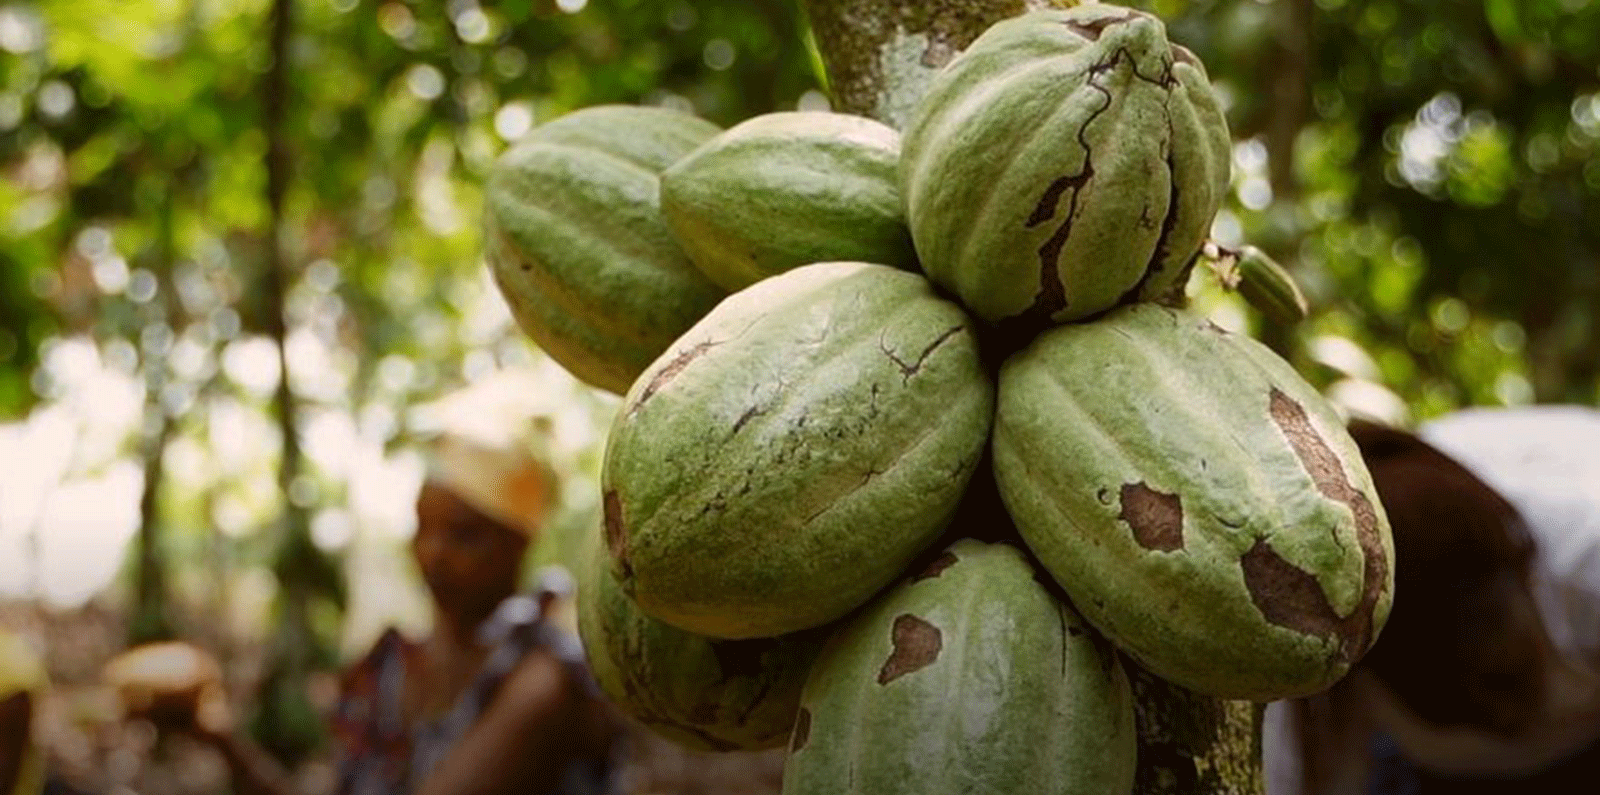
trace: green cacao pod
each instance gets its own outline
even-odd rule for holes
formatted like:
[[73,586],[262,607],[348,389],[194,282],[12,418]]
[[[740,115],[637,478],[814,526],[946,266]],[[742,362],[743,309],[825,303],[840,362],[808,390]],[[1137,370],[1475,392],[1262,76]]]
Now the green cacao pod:
[[801,265],[827,261],[863,261],[914,269],[916,256],[904,220],[896,174],[900,137],[893,129],[867,118],[827,112],[780,112],[754,117],[726,130],[666,170],[661,180],[661,205],[675,235],[696,265],[716,283],[732,291]]
[[1153,673],[1191,689],[1219,697],[1268,700],[1308,694],[1330,686],[1367,650],[1381,628],[1391,604],[1393,549],[1388,524],[1359,451],[1332,408],[1269,348],[1190,314],[1152,304],[1137,304],[1090,323],[1063,326],[1046,332],[1002,366],[992,457],[1000,492],[1024,539],[1087,619]]
[[600,106],[576,111],[535,129],[499,158],[486,183],[485,254],[498,285],[521,329],[558,363],[587,384],[621,394],[656,356],[726,294],[694,268],[672,237],[659,210],[659,173],[719,130],[716,126],[690,115],[657,107]]
[[39,714],[47,682],[42,660],[22,638],[0,629],[0,795],[39,795],[43,786],[43,759],[39,740]]
[[1036,330],[1050,324],[1089,317],[1125,302],[1162,298],[1180,291],[1228,187],[1231,139],[1202,64],[1183,48],[1168,43],[1161,21],[1149,14],[1098,2],[1069,9],[1030,12],[993,25],[936,77],[906,128],[900,172],[909,223],[924,270],[984,320]]
[[1016,547],[968,540],[956,543],[930,565],[850,619],[827,644],[807,680],[784,771],[784,795],[848,795],[852,793],[1126,795],[1134,784],[1136,741],[1131,688],[1112,646],[1034,579],[1032,567]]
[[652,365],[631,388],[610,432],[602,473],[605,526],[614,569],[622,586],[649,615],[698,634],[726,638],[775,636],[832,622],[890,583],[946,525],[981,454],[993,417],[993,385],[981,366],[971,320],[956,305],[937,296],[921,275],[865,263],[817,263],[770,278],[728,297]]
[[1285,325],[1292,325],[1306,318],[1310,310],[1309,303],[1293,276],[1280,264],[1255,246],[1246,245],[1239,248],[1237,267],[1237,291],[1269,321]]
[[645,615],[622,591],[610,570],[609,559],[598,536],[580,568],[577,597],[579,631],[593,675],[610,700],[626,714],[670,740],[694,749],[708,751],[754,750],[777,747],[787,741],[798,709],[800,694],[811,663],[828,636],[825,627],[776,638],[717,640],[680,630]]

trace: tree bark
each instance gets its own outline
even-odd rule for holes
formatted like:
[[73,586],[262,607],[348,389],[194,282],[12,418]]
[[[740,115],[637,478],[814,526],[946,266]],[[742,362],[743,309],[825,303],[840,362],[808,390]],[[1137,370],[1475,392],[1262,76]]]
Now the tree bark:
[[[1265,131],[1265,144],[1268,154],[1268,179],[1272,189],[1275,212],[1292,206],[1301,194],[1295,167],[1295,144],[1311,113],[1310,78],[1313,28],[1316,10],[1314,0],[1279,0],[1273,6],[1274,42],[1270,88],[1272,103]],[[1290,327],[1267,319],[1260,326],[1259,340],[1287,360],[1296,361],[1301,353],[1301,343]],[[1290,238],[1279,241],[1263,241],[1263,248],[1293,275],[1298,269],[1298,248],[1302,236],[1297,231]]]
[[262,129],[266,142],[266,194],[270,221],[265,239],[263,288],[267,329],[279,351],[280,377],[273,402],[282,444],[277,486],[282,500],[280,535],[272,566],[279,588],[275,609],[275,634],[271,641],[267,670],[262,682],[252,734],[279,760],[292,766],[305,759],[323,740],[324,730],[308,694],[308,679],[330,652],[313,625],[311,612],[319,577],[326,566],[312,540],[308,510],[291,497],[304,465],[298,433],[298,404],[293,391],[287,345],[287,297],[291,267],[283,248],[285,220],[284,202],[291,173],[290,153],[284,123],[290,91],[290,37],[293,24],[293,0],[274,0],[270,10],[269,35],[271,62],[262,87]]
[[[804,3],[827,70],[835,110],[872,117],[899,129],[935,73],[992,23],[1032,8],[1075,5],[1067,0],[808,0]],[[1136,695],[1140,761],[1134,792],[1139,795],[1255,795],[1264,791],[1260,750],[1260,706],[1246,702],[1226,701],[1193,693],[1129,665]]]
[[[136,536],[135,586],[134,601],[127,637],[129,645],[172,639],[176,635],[169,610],[169,568],[164,544],[165,528],[162,522],[161,486],[165,478],[165,449],[174,434],[174,420],[168,416],[163,399],[169,364],[169,351],[164,346],[144,345],[141,355],[145,383],[144,424],[141,442],[144,480],[139,503],[140,524]],[[158,291],[143,314],[145,328],[161,323],[176,329],[170,296],[172,291],[169,276],[174,255],[173,202],[170,183],[160,209],[158,232],[151,261],[152,271],[158,275]]]
[[1311,112],[1310,79],[1313,28],[1316,12],[1314,0],[1282,0],[1274,4],[1273,21],[1276,32],[1271,83],[1272,109],[1268,118],[1265,143],[1268,153],[1269,181],[1276,199],[1283,200],[1297,198],[1299,189],[1294,160],[1295,143]]
[[826,68],[830,92],[837,111],[872,117],[897,129],[901,128],[934,74],[993,22],[1031,9],[1071,6],[1073,0],[939,0],[933,3],[916,0],[806,0],[804,5]]

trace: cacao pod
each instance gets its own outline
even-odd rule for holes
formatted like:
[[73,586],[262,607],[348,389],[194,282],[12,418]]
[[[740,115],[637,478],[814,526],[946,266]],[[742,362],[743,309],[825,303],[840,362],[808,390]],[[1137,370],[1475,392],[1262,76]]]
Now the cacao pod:
[[598,538],[580,568],[577,594],[579,631],[593,675],[606,695],[626,714],[665,737],[687,747],[707,751],[753,750],[777,747],[788,740],[807,670],[827,637],[825,628],[771,639],[719,640],[695,635],[646,616],[622,591],[611,572],[608,557]]
[[1237,290],[1246,301],[1261,312],[1267,320],[1283,325],[1292,325],[1306,318],[1311,308],[1303,292],[1289,271],[1257,247],[1246,245],[1239,249],[1237,268],[1238,277]]
[[1194,690],[1218,697],[1269,700],[1314,693],[1337,681],[1372,643],[1389,612],[1393,580],[1393,549],[1388,523],[1360,453],[1331,406],[1267,347],[1190,314],[1152,304],[1137,304],[1090,323],[1052,328],[1002,366],[993,448],[999,490],[1024,539],[1087,619],[1154,674]]
[[0,628],[0,795],[38,795],[43,787],[44,763],[39,736],[41,729],[39,717],[43,704],[47,680],[42,660],[23,639]]
[[1134,782],[1136,743],[1132,692],[1114,648],[1035,580],[1032,566],[1015,547],[963,540],[841,626],[814,665],[806,684],[784,771],[784,795],[842,795],[856,793],[1105,795],[1130,792]]
[[1231,145],[1227,126],[1200,61],[1167,40],[1162,22],[1150,14],[1097,2],[1069,9],[1031,12],[993,25],[936,77],[907,125],[899,174],[915,245],[925,272],[984,320],[1034,331],[1050,324],[1087,318],[1129,301],[1158,299],[1180,292],[1228,187]]
[[647,614],[697,634],[726,638],[774,636],[832,622],[892,581],[917,553],[932,543],[947,523],[981,454],[993,417],[993,385],[981,366],[971,320],[956,305],[937,296],[921,275],[865,263],[818,263],[765,280],[727,298],[646,370],[630,390],[612,427],[601,473],[608,545],[619,582]]
[[698,267],[720,286],[733,291],[796,266],[825,261],[863,261],[915,269],[915,256],[902,211],[896,173],[900,137],[893,129],[867,118],[827,112],[781,112],[757,116],[728,129],[676,163],[661,176],[661,206],[678,240]]
[[659,172],[717,132],[718,127],[690,115],[661,108],[600,106],[579,110],[534,129],[498,160],[486,181],[485,254],[496,281],[521,329],[557,362],[585,383],[620,394],[671,341],[713,307],[725,294],[694,268],[672,237],[659,211]]

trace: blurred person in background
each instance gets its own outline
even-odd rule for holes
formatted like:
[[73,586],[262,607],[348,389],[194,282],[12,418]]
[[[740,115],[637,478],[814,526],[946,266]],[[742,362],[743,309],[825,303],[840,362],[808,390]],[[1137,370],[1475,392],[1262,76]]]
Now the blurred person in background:
[[[550,469],[522,452],[486,446],[447,435],[435,443],[429,473],[417,499],[417,528],[410,548],[432,599],[434,621],[430,635],[413,642],[391,628],[342,676],[340,698],[332,721],[339,795],[473,795],[511,792],[535,795],[586,795],[615,792],[623,728],[589,676],[578,639],[549,620],[550,606],[570,585],[548,577],[533,594],[518,593],[524,556],[552,500],[556,480]],[[135,649],[107,668],[107,680],[120,691],[131,715],[145,717],[164,729],[185,731],[216,747],[228,763],[236,792],[245,795],[292,795],[288,775],[238,730],[215,664],[192,646]],[[183,662],[177,648],[198,659]],[[137,661],[155,651],[167,657]]]
[[41,790],[43,775],[43,761],[38,742],[38,715],[46,682],[45,670],[39,657],[23,638],[0,628],[0,795],[37,795]]
[[1349,676],[1322,695],[1268,705],[1263,742],[1269,795],[1434,795],[1438,793],[1523,793],[1553,795],[1600,793],[1600,411],[1576,407],[1465,410],[1424,425],[1417,434],[1358,421],[1351,426],[1393,527],[1397,599],[1377,643]]

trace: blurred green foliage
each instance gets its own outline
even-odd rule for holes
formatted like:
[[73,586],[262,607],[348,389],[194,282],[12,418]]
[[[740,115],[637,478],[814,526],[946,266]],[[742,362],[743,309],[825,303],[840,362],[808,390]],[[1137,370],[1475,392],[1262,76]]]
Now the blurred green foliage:
[[[145,422],[113,445],[113,454],[140,458],[156,492],[141,518],[166,560],[213,562],[153,578],[136,562],[135,581],[164,583],[207,602],[232,568],[265,570],[285,603],[311,622],[282,621],[266,647],[289,668],[269,670],[264,686],[275,694],[303,688],[306,664],[327,664],[345,596],[341,579],[282,518],[288,503],[344,527],[348,464],[317,445],[343,421],[397,449],[413,442],[405,410],[504,365],[530,363],[530,347],[513,331],[488,326],[477,227],[480,183],[497,153],[531,125],[584,105],[611,102],[671,103],[725,123],[796,102],[816,85],[797,7],[788,3],[541,0],[515,3],[294,0],[283,133],[290,169],[282,227],[270,225],[264,98],[274,64],[269,35],[272,0],[42,0],[0,5],[0,298],[0,419],[23,418],[36,403],[61,401],[75,386],[65,368],[48,366],[64,339],[89,339],[102,364],[145,385]],[[274,486],[279,448],[256,451],[231,468],[217,454],[238,433],[270,438],[275,355],[272,315],[287,319],[293,425],[310,462],[281,495]],[[276,750],[289,757],[305,752],[304,699],[273,697],[257,725]],[[162,451],[188,443],[210,451],[200,486],[163,483]],[[288,265],[286,307],[272,302],[268,239],[277,234]],[[551,547],[570,548],[570,528],[594,518],[579,505],[559,513]],[[160,616],[138,615],[135,627],[161,627]],[[107,463],[79,460],[68,478]],[[593,469],[593,455],[565,463]]]
[[1600,177],[1600,4],[1589,0],[1488,0],[1482,3],[1435,0],[1278,0],[1263,2],[1161,0],[1146,5],[1174,15],[1174,36],[1194,46],[1231,99],[1230,122],[1241,145],[1234,218],[1238,234],[1274,251],[1306,281],[1322,311],[1289,352],[1322,385],[1349,374],[1324,363],[1306,343],[1329,337],[1352,341],[1369,354],[1377,371],[1361,375],[1394,391],[1418,419],[1468,404],[1600,401]]

